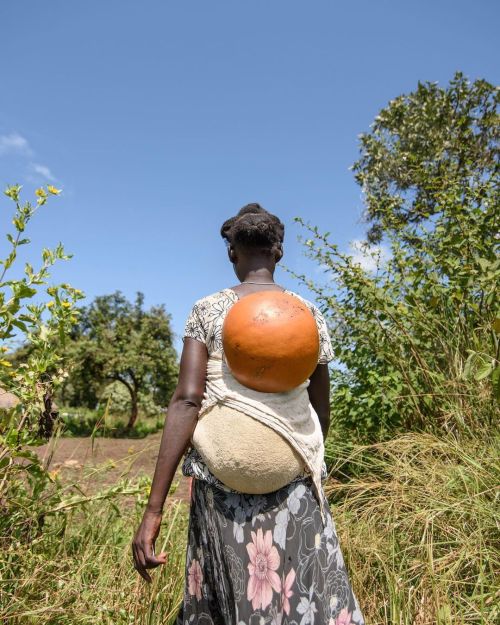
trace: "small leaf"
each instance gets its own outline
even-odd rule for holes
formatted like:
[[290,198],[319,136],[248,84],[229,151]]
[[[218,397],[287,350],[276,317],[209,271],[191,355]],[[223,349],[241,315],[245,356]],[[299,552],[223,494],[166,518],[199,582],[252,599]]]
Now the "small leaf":
[[497,401],[500,402],[500,366],[497,366],[494,370],[492,374],[492,380],[494,395]]
[[475,381],[479,381],[487,377],[493,370],[494,366],[494,362],[492,359],[491,361],[482,365],[478,370],[475,376]]

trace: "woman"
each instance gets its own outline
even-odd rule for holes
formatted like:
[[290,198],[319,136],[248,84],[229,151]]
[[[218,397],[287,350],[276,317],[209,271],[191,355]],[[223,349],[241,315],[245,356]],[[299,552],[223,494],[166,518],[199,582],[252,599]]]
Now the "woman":
[[[334,525],[321,484],[326,477],[323,440],[329,429],[329,382],[328,363],[333,355],[325,320],[314,304],[287,290],[307,304],[316,319],[320,340],[319,362],[309,381],[293,392],[280,394],[260,393],[246,389],[225,376],[221,334],[224,318],[231,306],[244,296],[263,290],[284,291],[273,279],[275,265],[282,258],[284,227],[280,220],[256,204],[250,204],[222,225],[221,234],[228,246],[229,259],[241,284],[200,299],[196,302],[186,323],[178,385],[170,403],[148,504],[133,542],[134,566],[145,580],[152,581],[147,570],[166,563],[166,553],[154,554],[154,544],[159,532],[163,505],[177,467],[184,453],[183,474],[193,478],[186,559],[184,600],[176,620],[176,625],[351,625],[362,625],[364,621],[349,582]],[[254,494],[228,487],[208,469],[207,460],[192,443],[198,418],[209,413],[213,406],[224,406],[226,395],[219,390],[229,388],[241,421],[249,426],[249,436],[253,436],[252,424],[262,432],[262,445],[274,435],[268,454],[274,448],[293,453],[291,461],[303,459],[302,470],[296,469],[294,477],[274,491]],[[240,435],[233,443],[235,451],[249,442]],[[286,439],[277,434],[278,426],[289,423]],[[255,458],[262,457],[260,446],[253,445],[251,452]],[[319,433],[319,442],[309,435],[316,427]],[[301,426],[306,423],[308,436],[302,435]],[[261,423],[254,417],[261,414]]]

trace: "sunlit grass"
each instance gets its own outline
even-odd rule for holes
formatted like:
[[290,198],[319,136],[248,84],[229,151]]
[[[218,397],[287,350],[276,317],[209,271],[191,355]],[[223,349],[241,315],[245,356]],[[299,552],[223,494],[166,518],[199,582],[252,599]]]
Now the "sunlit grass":
[[487,440],[477,438],[460,441],[451,437],[439,438],[431,435],[411,433],[380,444],[355,449],[348,460],[351,476],[347,481],[330,480],[325,490],[333,504],[333,512],[352,580],[368,624],[425,625],[492,624],[498,622],[500,601],[499,580],[500,569],[498,500],[500,479],[498,438],[491,434]]
[[[498,508],[499,461],[497,436],[490,431],[488,436],[461,438],[412,433],[370,446],[352,446],[347,458],[345,444],[330,440],[330,457],[339,459],[325,485],[352,582],[368,625],[492,625],[498,621],[500,598],[497,582],[500,578]],[[78,493],[79,483],[62,485],[64,506],[55,514],[49,514],[39,535],[24,542],[12,542],[0,552],[0,623],[54,625],[112,624],[169,625],[174,622],[182,597],[189,508],[185,502],[168,499],[157,549],[168,552],[168,565],[152,571],[153,583],[146,584],[132,566],[131,541],[142,515],[151,479],[142,477],[123,486],[119,483],[86,498]],[[104,465],[92,471],[105,470]]]
[[51,624],[78,625],[83,623],[118,625],[127,623],[148,624],[170,623],[177,612],[183,591],[188,512],[187,504],[178,500],[166,505],[158,547],[168,553],[168,564],[152,572],[152,585],[145,583],[132,566],[131,541],[142,514],[141,506],[121,506],[118,499],[92,502],[71,512],[64,518],[48,523],[42,535],[29,545],[13,544],[0,558],[1,583],[0,598],[0,621],[15,624]]

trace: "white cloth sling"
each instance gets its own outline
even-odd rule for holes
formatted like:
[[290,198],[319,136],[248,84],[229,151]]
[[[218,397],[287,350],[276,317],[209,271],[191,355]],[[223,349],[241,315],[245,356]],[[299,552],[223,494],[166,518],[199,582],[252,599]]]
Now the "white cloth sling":
[[226,363],[222,352],[213,352],[209,357],[207,367],[207,375],[205,396],[201,406],[199,417],[217,403],[230,407],[254,418],[278,432],[300,455],[304,459],[306,473],[310,474],[314,485],[315,493],[319,503],[322,520],[326,522],[321,483],[321,472],[324,459],[324,449],[323,436],[318,416],[310,402],[308,392],[309,380],[290,391],[279,393],[264,393],[255,391],[240,384],[231,373]]

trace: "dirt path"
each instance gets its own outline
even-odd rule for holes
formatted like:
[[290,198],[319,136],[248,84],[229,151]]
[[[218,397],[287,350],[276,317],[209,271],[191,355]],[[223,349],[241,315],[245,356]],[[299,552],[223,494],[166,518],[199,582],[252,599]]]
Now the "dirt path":
[[[153,477],[161,436],[161,431],[142,439],[95,438],[93,448],[91,437],[59,438],[54,445],[48,444],[33,448],[41,459],[48,460],[53,450],[53,454],[48,470],[55,471],[62,480],[78,481],[78,485],[86,494],[92,494],[104,487],[114,485],[122,478],[131,478],[143,475]],[[179,499],[189,503],[189,479],[182,475],[179,467],[173,483],[178,482],[178,486],[175,492],[170,494],[167,500]]]

